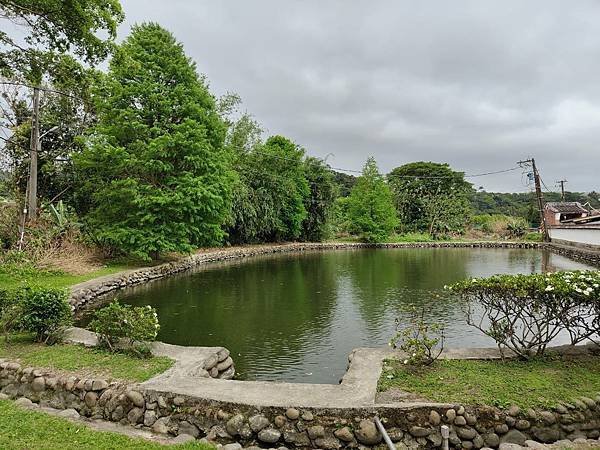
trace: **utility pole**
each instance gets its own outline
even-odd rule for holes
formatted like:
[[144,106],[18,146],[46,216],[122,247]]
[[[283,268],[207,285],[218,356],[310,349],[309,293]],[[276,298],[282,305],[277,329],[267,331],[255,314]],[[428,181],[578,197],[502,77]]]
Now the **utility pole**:
[[26,215],[28,220],[35,220],[37,217],[37,194],[38,160],[38,155],[40,151],[41,143],[40,145],[39,125],[40,91],[38,87],[33,87],[33,107],[31,128],[30,151],[30,165],[29,176],[27,186],[27,213]]
[[549,241],[549,235],[544,213],[544,205],[543,196],[541,188],[541,183],[539,173],[536,166],[534,158],[525,160],[519,161],[518,164],[522,166],[527,166],[531,165],[533,173],[534,179],[535,189],[538,206],[539,210],[540,218],[541,229],[544,243]]
[[560,180],[556,182],[559,183],[561,187],[561,201],[564,202],[565,200],[565,193],[564,184],[568,182],[567,180],[563,179],[564,180]]

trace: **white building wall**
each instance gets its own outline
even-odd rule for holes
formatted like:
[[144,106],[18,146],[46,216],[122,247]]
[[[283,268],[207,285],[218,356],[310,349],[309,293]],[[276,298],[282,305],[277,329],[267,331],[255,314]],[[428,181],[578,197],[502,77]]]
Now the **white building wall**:
[[600,248],[600,228],[568,228],[549,228],[549,234],[552,241],[558,240],[586,246],[595,246]]

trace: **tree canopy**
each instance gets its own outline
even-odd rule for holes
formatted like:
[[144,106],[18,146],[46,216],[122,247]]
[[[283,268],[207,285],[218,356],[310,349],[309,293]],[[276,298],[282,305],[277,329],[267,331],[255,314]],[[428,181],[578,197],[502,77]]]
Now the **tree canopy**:
[[195,65],[185,54],[183,48],[168,31],[153,22],[133,27],[131,34],[118,49],[110,65],[109,71],[96,90],[98,124],[90,131],[86,149],[75,160],[80,182],[79,208],[96,240],[103,245],[143,257],[169,251],[191,251],[194,247],[220,244],[225,234],[222,227],[229,210],[233,175],[229,167],[229,158],[224,146],[226,127],[217,112],[215,100],[196,71]]
[[347,212],[350,223],[350,231],[359,235],[361,239],[367,242],[382,242],[391,235],[399,223],[393,201],[393,196],[384,178],[380,173],[374,158],[370,157],[365,164],[362,174],[358,179],[352,190],[348,199]]
[[24,75],[31,82],[39,82],[43,73],[60,60],[62,54],[70,53],[88,63],[96,63],[106,58],[111,51],[119,23],[125,18],[118,0],[0,0],[0,19],[11,22],[15,30],[26,36],[22,39],[10,35],[7,31],[0,31],[0,73],[6,76],[18,74]]
[[428,162],[414,162],[393,169],[388,176],[388,180],[393,193],[397,211],[404,226],[411,231],[426,231],[434,236],[440,233],[460,231],[470,215],[470,206],[469,197],[472,191],[471,184],[464,180],[464,173],[452,170],[448,164]]

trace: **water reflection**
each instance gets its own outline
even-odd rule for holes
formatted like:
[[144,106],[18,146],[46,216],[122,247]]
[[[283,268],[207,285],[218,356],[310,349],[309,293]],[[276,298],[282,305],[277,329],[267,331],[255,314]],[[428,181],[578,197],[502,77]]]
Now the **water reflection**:
[[310,252],[294,255],[274,255],[210,265],[192,272],[123,291],[119,296],[122,301],[136,305],[150,304],[157,308],[161,324],[159,340],[180,345],[225,346],[231,350],[239,373],[245,379],[272,380],[319,383],[337,383],[345,371],[347,354],[355,347],[386,345],[393,333],[395,317],[406,318],[413,307],[425,308],[427,320],[445,322],[448,346],[475,346],[490,345],[489,339],[467,326],[458,300],[443,294],[443,286],[466,277],[487,276],[498,273],[525,273],[583,268],[588,266],[548,252],[516,249],[466,249],[392,249]]

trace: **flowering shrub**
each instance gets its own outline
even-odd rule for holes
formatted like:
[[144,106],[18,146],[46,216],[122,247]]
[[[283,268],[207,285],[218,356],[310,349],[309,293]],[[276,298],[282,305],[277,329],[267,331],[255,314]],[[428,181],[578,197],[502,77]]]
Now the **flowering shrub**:
[[404,360],[404,364],[419,365],[431,365],[441,354],[444,347],[444,329],[442,325],[437,323],[429,324],[424,320],[424,309],[420,315],[413,317],[407,326],[403,326],[399,319],[396,319],[396,334],[389,343],[394,349],[399,348],[409,356]]
[[133,351],[140,356],[149,352],[144,343],[155,340],[160,327],[156,310],[150,306],[140,307],[134,307],[130,305],[122,305],[115,301],[103,308],[95,312],[95,317],[89,325],[90,329],[96,333],[100,344],[105,346],[112,351],[116,351],[119,344]]
[[600,338],[600,271],[573,271],[544,274],[522,275],[498,275],[484,279],[474,279],[459,282],[447,288],[462,295],[467,301],[467,322],[495,340],[500,349],[508,348],[522,358],[543,354],[548,344],[562,332],[569,334],[572,345],[588,340],[597,342]]

